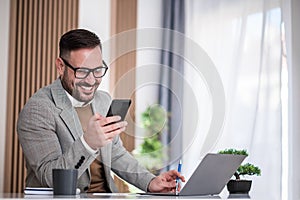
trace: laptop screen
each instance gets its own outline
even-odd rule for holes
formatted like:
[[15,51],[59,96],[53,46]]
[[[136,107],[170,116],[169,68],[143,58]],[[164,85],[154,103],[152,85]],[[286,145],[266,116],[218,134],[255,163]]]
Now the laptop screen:
[[[197,167],[190,178],[186,183],[181,190],[178,195],[181,196],[195,196],[214,195],[218,195],[222,191],[224,187],[233,175],[245,158],[246,156],[242,155],[220,154],[208,153],[202,160]],[[175,193],[141,193],[139,194],[148,195],[175,196]]]

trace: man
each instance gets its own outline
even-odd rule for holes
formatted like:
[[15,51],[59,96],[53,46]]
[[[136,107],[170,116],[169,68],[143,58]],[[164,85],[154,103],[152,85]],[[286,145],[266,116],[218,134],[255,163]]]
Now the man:
[[119,134],[125,130],[128,122],[120,121],[120,116],[104,117],[110,105],[111,97],[106,93],[97,89],[108,68],[102,60],[102,50],[101,43],[97,35],[87,30],[79,29],[70,31],[61,36],[59,47],[60,52],[55,64],[60,77],[51,84],[37,91],[28,101],[19,115],[17,129],[19,138],[26,160],[27,173],[26,186],[37,187],[52,187],[52,168],[78,168],[78,187],[83,192],[118,192],[110,174],[111,170],[125,180],[143,190],[153,192],[174,192],[176,176],[184,182],[184,177],[174,170],[155,176],[142,167],[138,163],[124,148],[120,139]]

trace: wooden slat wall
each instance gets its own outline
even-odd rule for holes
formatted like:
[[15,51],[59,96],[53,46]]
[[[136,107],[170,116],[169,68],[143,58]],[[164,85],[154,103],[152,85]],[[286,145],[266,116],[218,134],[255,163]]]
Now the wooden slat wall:
[[23,192],[25,178],[26,174],[25,163],[21,147],[19,146],[16,130],[16,124],[19,112],[32,94],[40,88],[50,83],[57,78],[55,64],[55,60],[58,55],[58,44],[60,36],[65,32],[78,26],[78,0],[11,0],[10,34],[9,67],[7,106],[6,145],[6,151],[4,187],[4,192]]

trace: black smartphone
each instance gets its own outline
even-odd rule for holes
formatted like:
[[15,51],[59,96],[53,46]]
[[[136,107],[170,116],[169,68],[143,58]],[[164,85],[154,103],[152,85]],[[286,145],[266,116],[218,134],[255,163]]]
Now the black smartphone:
[[131,104],[131,100],[129,99],[113,99],[107,114],[106,117],[111,116],[119,115],[121,117],[121,121],[123,121],[124,120],[129,108],[130,104]]

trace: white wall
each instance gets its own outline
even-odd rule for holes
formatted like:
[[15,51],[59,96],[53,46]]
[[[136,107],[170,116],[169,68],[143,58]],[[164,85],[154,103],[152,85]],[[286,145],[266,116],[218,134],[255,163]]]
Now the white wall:
[[9,30],[9,19],[10,1],[8,0],[1,0],[0,3],[0,42],[1,46],[0,51],[0,66],[1,70],[0,77],[0,91],[2,91],[2,98],[0,98],[0,160],[3,162],[0,162],[0,193],[3,192],[4,172],[5,151],[6,119],[6,109],[7,101],[6,103],[7,97],[7,78],[8,64]]
[[[135,132],[136,138],[135,143],[136,147],[143,142],[144,129],[141,128],[141,113],[145,111],[148,106],[158,103],[158,87],[157,83],[159,82],[159,68],[158,64],[160,63],[160,51],[151,49],[141,49],[136,52],[137,54],[136,69],[137,67],[136,78],[136,103],[135,107],[136,119],[136,127]],[[161,0],[138,0],[137,21],[137,29],[150,28],[159,28],[162,26],[161,22],[162,12],[161,14],[162,4]],[[141,38],[141,35],[138,34],[138,41],[143,41],[148,38]],[[145,80],[149,81],[145,85]]]
[[[110,0],[80,0],[79,3],[79,28],[82,28],[87,29],[97,34],[101,40],[102,44],[108,42],[106,41],[110,39],[110,20],[111,22],[110,15]],[[109,69],[108,72],[102,80],[102,82],[100,85],[99,89],[107,91],[109,91]],[[105,55],[109,55],[108,52],[104,52]],[[108,58],[104,57],[103,60],[108,60]],[[105,49],[102,50],[105,51]]]

